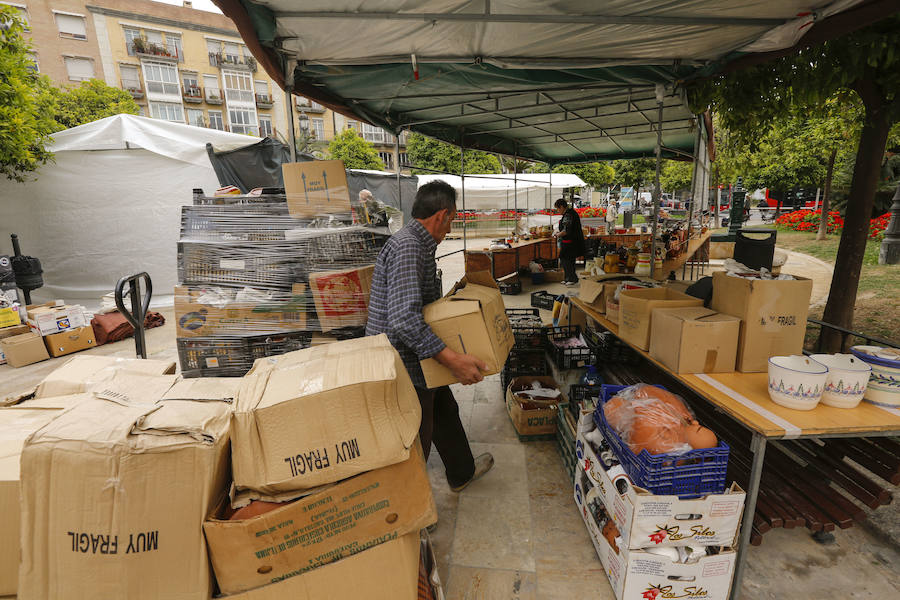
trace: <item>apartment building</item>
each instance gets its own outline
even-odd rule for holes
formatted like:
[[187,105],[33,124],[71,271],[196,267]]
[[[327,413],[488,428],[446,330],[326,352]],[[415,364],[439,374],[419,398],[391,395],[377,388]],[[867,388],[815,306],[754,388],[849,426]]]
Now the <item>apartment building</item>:
[[[246,134],[288,139],[285,95],[253,58],[230,19],[221,14],[193,9],[189,0],[180,6],[145,0],[0,0],[18,9],[28,25],[35,51],[35,67],[59,86],[73,85],[95,77],[130,92],[144,116]],[[384,130],[346,118],[306,98],[295,96],[293,113],[296,130],[308,130],[316,139],[315,148],[323,150],[337,133],[351,127],[375,146],[387,169],[394,170],[397,160],[394,136]],[[405,164],[405,135],[401,139],[400,162]]]

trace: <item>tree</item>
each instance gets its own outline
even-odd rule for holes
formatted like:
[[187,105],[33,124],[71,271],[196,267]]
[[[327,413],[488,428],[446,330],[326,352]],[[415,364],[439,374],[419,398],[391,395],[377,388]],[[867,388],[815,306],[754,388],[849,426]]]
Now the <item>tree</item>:
[[653,184],[655,177],[655,159],[633,159],[627,160],[623,159],[614,161],[612,167],[615,172],[615,180],[623,186],[631,187],[636,189]]
[[51,88],[51,99],[50,108],[52,116],[56,123],[55,131],[67,129],[119,114],[130,114],[135,115],[139,113],[139,108],[130,94],[125,90],[110,86],[98,79],[90,79],[77,86],[65,89]]
[[[416,133],[410,133],[407,142],[407,153],[410,163],[428,170],[454,174],[458,174],[460,170],[460,149],[450,144]],[[501,172],[500,162],[496,156],[486,152],[475,150],[466,150],[464,156],[464,172],[468,174],[491,173],[496,174]],[[413,174],[426,174],[431,172],[413,168]]]
[[[828,98],[842,90],[853,90],[861,100],[864,112],[840,243],[835,261],[835,271],[823,317],[826,322],[849,329],[853,324],[854,308],[873,204],[889,131],[900,118],[900,17],[895,15],[840,38],[804,48],[795,54],[711,79],[695,82],[690,89],[692,107],[697,111],[712,106],[719,111],[726,126],[748,138],[764,128],[766,124],[795,110],[819,111]],[[822,339],[824,351],[838,351],[841,341],[837,332],[823,328]]]
[[50,159],[52,155],[45,147],[54,128],[52,120],[44,108],[47,101],[49,84],[46,78],[36,73],[30,52],[31,48],[23,37],[23,24],[16,8],[0,5],[0,173],[9,179],[21,182],[25,180],[26,174],[34,171]]
[[342,160],[346,168],[384,170],[384,165],[372,144],[364,139],[353,129],[347,129],[335,137],[328,146],[329,158],[337,160]]
[[670,160],[665,160],[662,166],[660,180],[662,189],[674,193],[683,190],[691,190],[693,181],[693,165],[691,162]]
[[612,166],[607,163],[592,162],[588,163],[557,165],[553,170],[554,173],[568,173],[577,175],[592,188],[599,188],[599,187],[612,184],[615,178],[616,173]]

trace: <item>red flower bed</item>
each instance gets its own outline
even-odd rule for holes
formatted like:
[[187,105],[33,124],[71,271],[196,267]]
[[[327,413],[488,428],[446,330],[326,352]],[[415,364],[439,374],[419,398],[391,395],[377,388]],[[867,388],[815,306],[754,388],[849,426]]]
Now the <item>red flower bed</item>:
[[[783,214],[776,219],[776,225],[794,231],[818,231],[821,215],[821,210],[802,209]],[[870,221],[868,239],[883,239],[884,232],[888,226],[891,217],[891,213],[886,213]],[[830,211],[828,214],[827,233],[840,233],[844,226],[844,220],[837,211]]]

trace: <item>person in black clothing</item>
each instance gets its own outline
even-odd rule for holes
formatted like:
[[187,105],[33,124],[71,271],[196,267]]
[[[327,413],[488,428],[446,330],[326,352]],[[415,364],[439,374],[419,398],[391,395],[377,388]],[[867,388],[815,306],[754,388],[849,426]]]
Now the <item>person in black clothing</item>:
[[584,255],[585,251],[585,241],[579,215],[568,204],[564,199],[560,198],[554,204],[556,211],[563,216],[559,223],[559,231],[553,234],[560,242],[560,251],[559,255],[565,274],[564,284],[569,285],[576,285],[578,281],[575,271],[575,262],[577,257]]

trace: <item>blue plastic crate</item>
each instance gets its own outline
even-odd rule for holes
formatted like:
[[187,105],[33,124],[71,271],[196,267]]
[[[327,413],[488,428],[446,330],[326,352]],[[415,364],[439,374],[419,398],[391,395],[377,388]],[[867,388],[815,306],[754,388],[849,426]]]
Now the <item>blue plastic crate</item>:
[[706,495],[724,493],[730,447],[721,440],[716,448],[694,450],[678,455],[666,454],[652,455],[644,449],[636,456],[608,423],[602,408],[605,403],[621,390],[630,386],[603,385],[599,404],[594,413],[594,420],[618,458],[623,468],[635,484],[648,490],[657,495],[676,495],[682,498],[694,498]]

